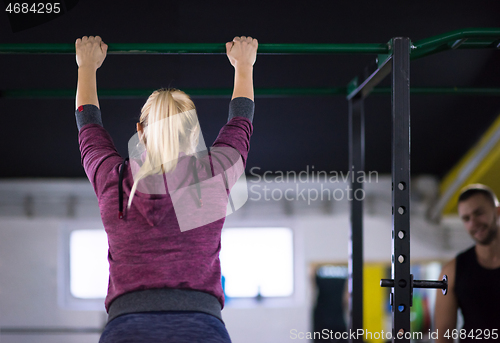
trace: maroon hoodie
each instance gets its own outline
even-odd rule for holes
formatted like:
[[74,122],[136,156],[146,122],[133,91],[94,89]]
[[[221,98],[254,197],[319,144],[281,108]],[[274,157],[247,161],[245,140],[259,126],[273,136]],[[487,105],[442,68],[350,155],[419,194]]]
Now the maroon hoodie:
[[[219,256],[221,245],[221,232],[225,218],[188,231],[181,232],[169,194],[147,194],[136,191],[130,209],[126,210],[129,197],[134,182],[129,163],[125,163],[123,174],[123,207],[125,211],[123,218],[119,219],[119,172],[124,159],[117,151],[110,135],[102,125],[99,108],[93,105],[85,105],[79,107],[76,113],[79,129],[79,142],[81,154],[81,162],[97,196],[102,220],[108,237],[109,251],[108,258],[110,269],[108,292],[105,302],[106,311],[115,299],[121,295],[135,291],[166,288],[194,290],[204,292],[215,296],[223,308],[224,304]],[[251,114],[238,112],[238,106],[230,107],[230,120],[222,128],[212,147],[229,147],[238,151],[245,166],[249,149],[249,141],[252,133],[253,101]],[[247,102],[252,100],[245,98],[236,98],[230,103]]]

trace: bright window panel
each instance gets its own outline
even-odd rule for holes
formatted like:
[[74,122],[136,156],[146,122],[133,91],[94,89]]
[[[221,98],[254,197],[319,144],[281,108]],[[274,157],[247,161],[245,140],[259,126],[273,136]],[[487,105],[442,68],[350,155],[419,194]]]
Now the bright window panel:
[[[256,297],[259,293],[265,297],[283,297],[293,295],[293,240],[292,231],[287,228],[251,228],[249,229],[224,229],[222,233],[222,247],[220,255],[222,273],[225,277],[225,292],[230,297]],[[102,298],[106,297],[109,275],[109,265],[107,261],[108,245],[105,230],[76,230],[71,233],[70,240],[70,286],[71,294],[75,297],[85,299]]]
[[107,292],[109,273],[109,265],[107,261],[108,249],[107,237],[104,230],[76,230],[71,233],[70,240],[70,287],[71,293],[74,297],[86,299],[103,298],[106,296]]
[[292,295],[293,291],[293,240],[292,231],[287,228],[240,228],[236,229],[224,229],[222,233],[221,251],[220,255],[222,272],[225,278],[225,292],[228,297],[255,297],[259,294],[264,297],[283,297]]

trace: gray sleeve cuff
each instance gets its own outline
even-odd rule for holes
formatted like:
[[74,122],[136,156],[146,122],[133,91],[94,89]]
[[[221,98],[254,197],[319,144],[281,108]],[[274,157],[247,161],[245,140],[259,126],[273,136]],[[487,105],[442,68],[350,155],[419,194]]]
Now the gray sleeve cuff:
[[78,108],[75,112],[77,126],[79,131],[85,125],[94,123],[99,125],[103,126],[101,117],[101,113],[100,109],[96,106],[91,104],[86,104],[88,105],[83,105],[78,107]]
[[239,116],[240,117],[244,117],[248,119],[252,122],[253,120],[255,106],[254,101],[248,98],[244,97],[239,97],[232,99],[229,105],[229,114],[228,121],[235,117]]

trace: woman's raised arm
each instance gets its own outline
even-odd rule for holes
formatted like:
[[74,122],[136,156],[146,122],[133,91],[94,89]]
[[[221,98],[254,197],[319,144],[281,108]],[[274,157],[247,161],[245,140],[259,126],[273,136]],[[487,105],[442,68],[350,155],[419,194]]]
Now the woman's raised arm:
[[256,58],[258,43],[257,39],[250,37],[240,36],[242,37],[236,37],[230,42],[226,42],[226,49],[228,58],[235,69],[235,74],[234,87],[232,99],[239,97],[245,97],[254,100],[253,75],[253,68]]
[[91,104],[99,107],[98,97],[97,96],[96,73],[97,69],[101,66],[105,58],[108,47],[99,36],[91,36],[89,37],[85,36],[77,39],[75,43],[76,57],[76,61],[78,65],[78,80],[76,98],[76,108],[83,105]]

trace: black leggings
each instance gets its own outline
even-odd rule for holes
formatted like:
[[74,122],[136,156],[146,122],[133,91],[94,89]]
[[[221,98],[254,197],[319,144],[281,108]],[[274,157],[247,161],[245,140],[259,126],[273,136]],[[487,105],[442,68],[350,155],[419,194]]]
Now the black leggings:
[[172,311],[168,312],[158,312],[136,313],[123,315],[114,319],[107,324],[98,343],[154,343],[158,342],[167,343],[231,343],[230,337],[223,323],[217,318],[208,314],[197,312],[187,312]]

